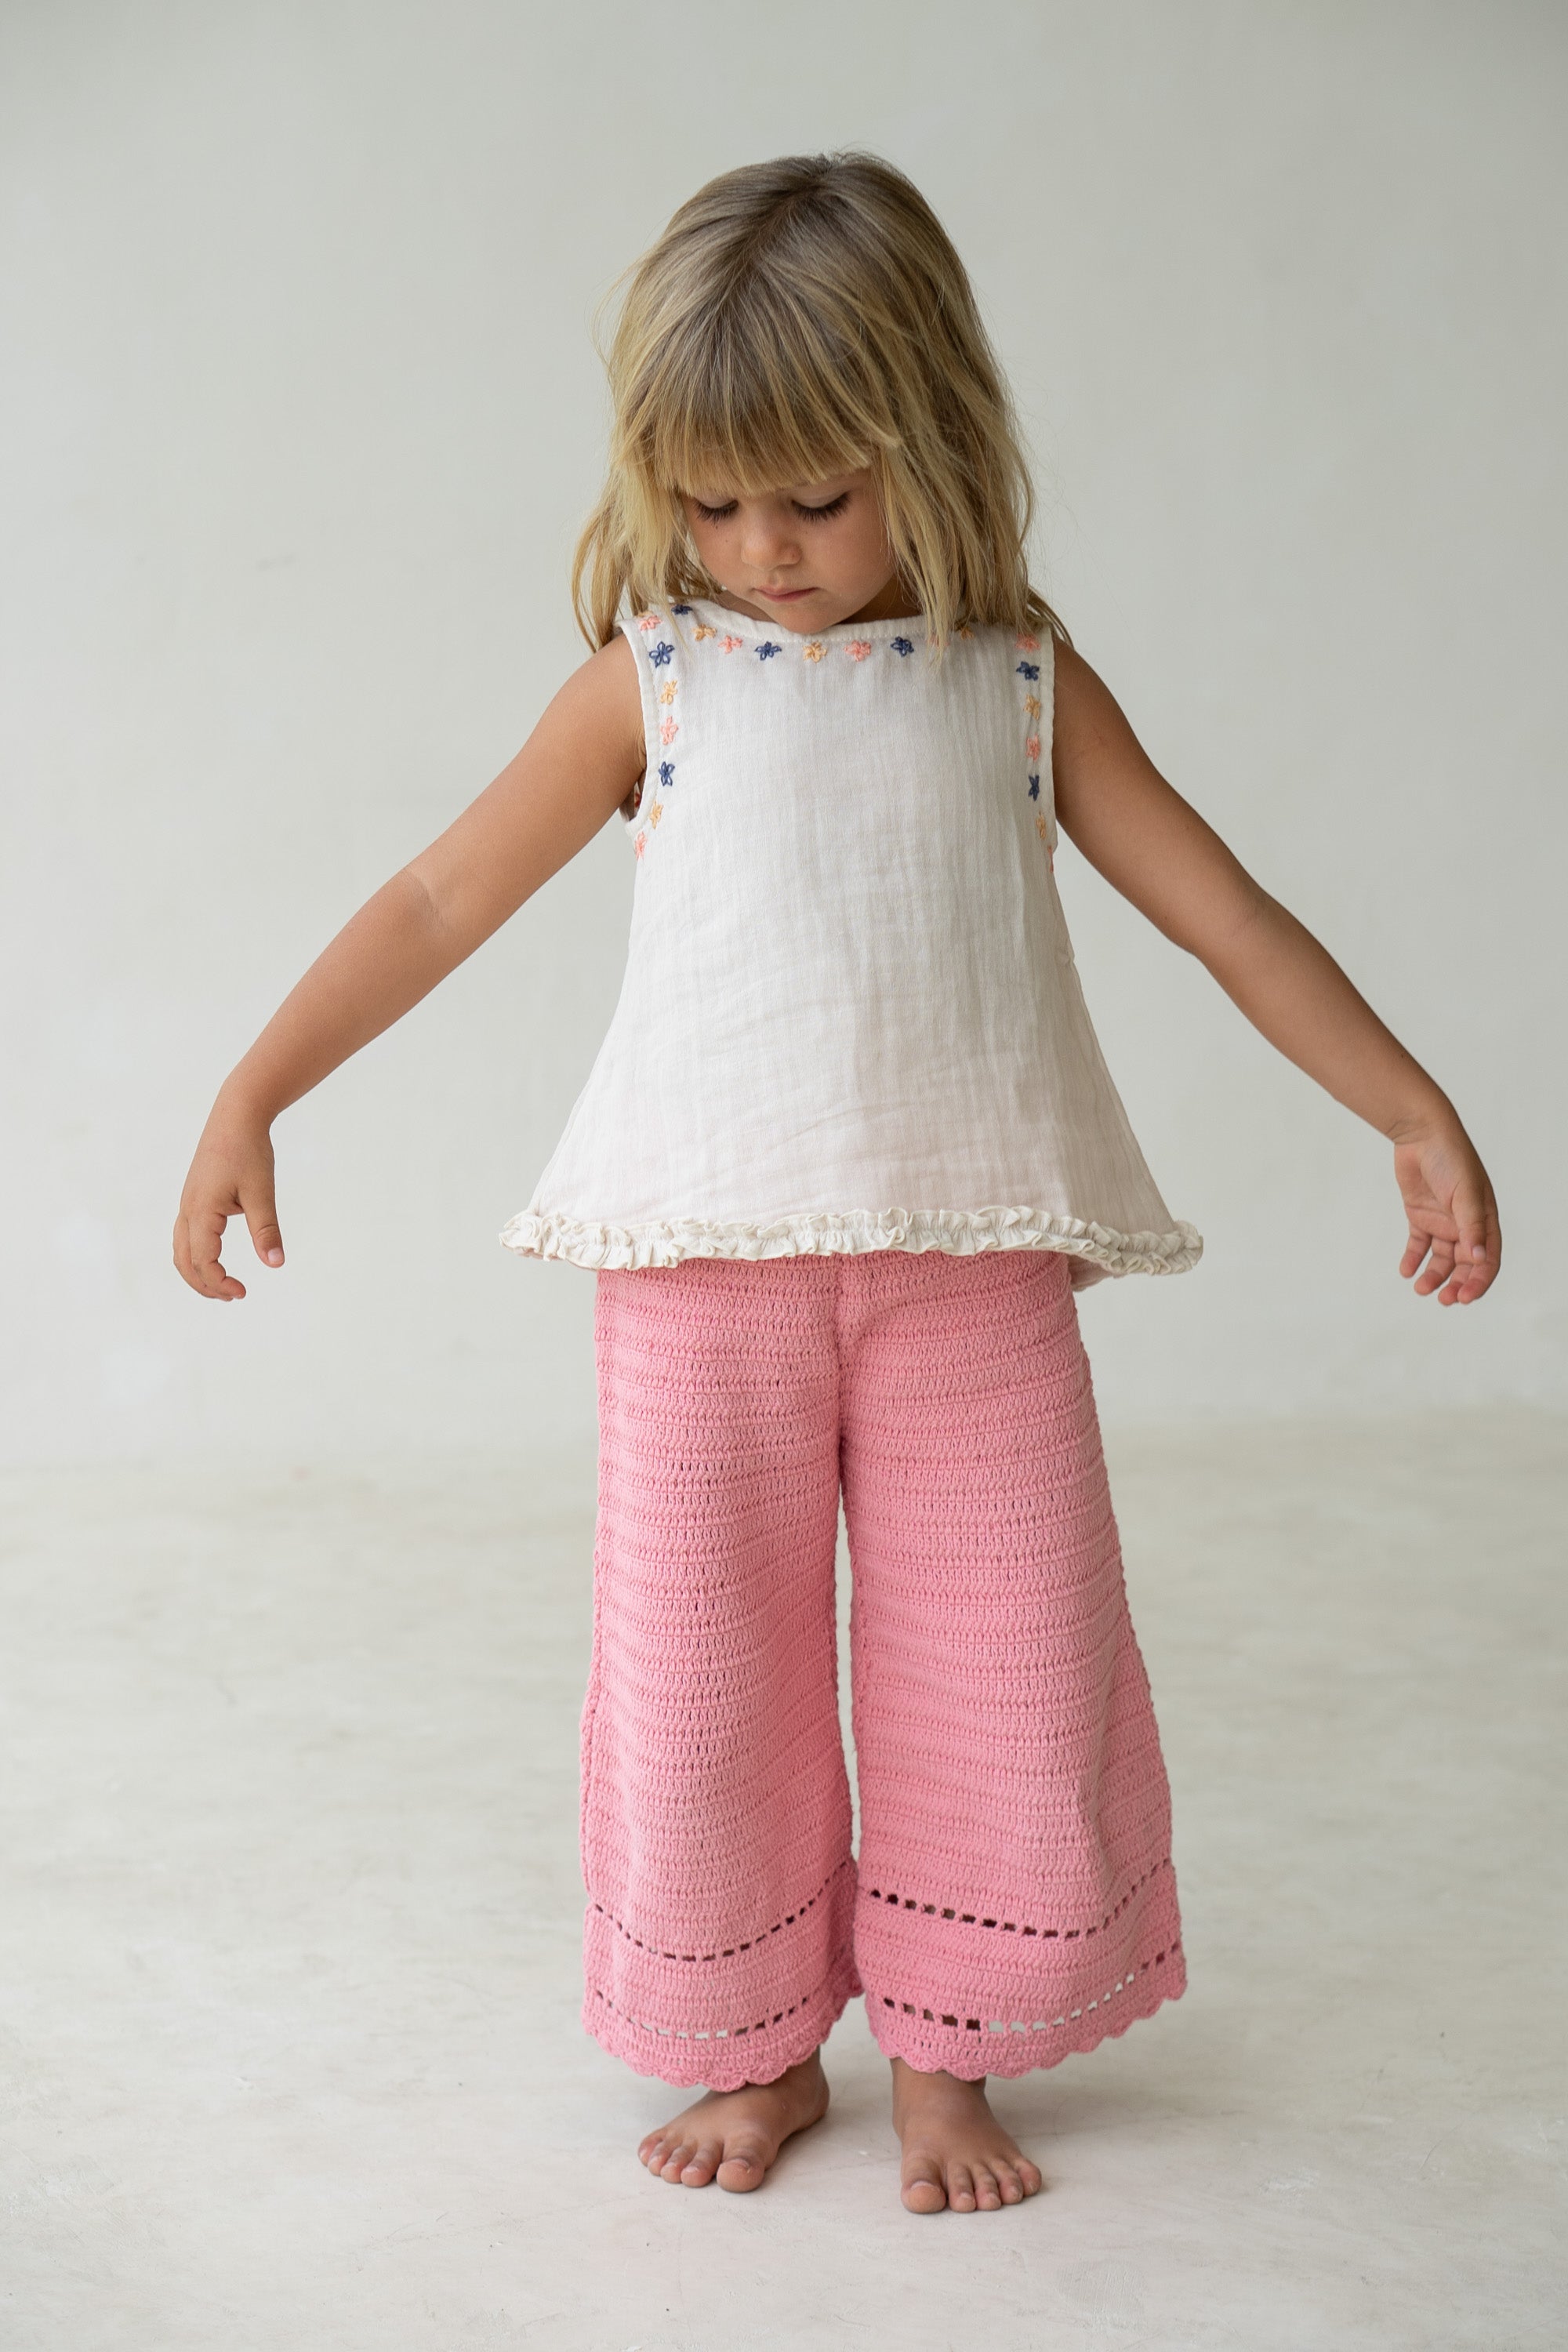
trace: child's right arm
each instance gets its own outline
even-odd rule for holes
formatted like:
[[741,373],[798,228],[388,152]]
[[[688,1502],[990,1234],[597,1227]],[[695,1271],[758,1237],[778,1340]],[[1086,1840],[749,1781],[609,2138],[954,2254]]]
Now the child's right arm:
[[368,900],[310,967],[221,1087],[185,1181],[174,1236],[174,1263],[187,1284],[205,1296],[227,1301],[245,1297],[245,1287],[220,1263],[221,1238],[228,1217],[244,1214],[258,1257],[275,1266],[284,1262],[274,1197],[271,1126],[278,1115],[420,1001],[592,838],[633,791],[645,765],[639,689],[631,646],[619,635],[567,678],[518,755],[444,834]]

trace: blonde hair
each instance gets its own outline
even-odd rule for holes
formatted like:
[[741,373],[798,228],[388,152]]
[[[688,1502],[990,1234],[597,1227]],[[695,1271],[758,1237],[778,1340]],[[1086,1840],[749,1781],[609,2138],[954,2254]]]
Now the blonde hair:
[[606,484],[576,548],[571,591],[580,629],[595,648],[613,639],[621,614],[687,595],[723,599],[692,546],[679,493],[715,478],[744,496],[869,467],[903,584],[926,619],[936,658],[952,631],[973,623],[1068,633],[1029,582],[1026,548],[1035,501],[1012,401],[958,254],[926,201],[902,172],[872,153],[848,151],[751,164],[711,180],[678,209],[661,236],[609,290],[627,289],[605,362],[614,409]]

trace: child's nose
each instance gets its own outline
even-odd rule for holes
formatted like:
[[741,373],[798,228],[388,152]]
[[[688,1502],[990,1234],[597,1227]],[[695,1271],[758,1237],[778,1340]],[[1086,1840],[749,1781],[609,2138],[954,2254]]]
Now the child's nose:
[[799,544],[788,526],[773,520],[760,518],[752,523],[742,536],[742,556],[749,568],[756,572],[771,573],[774,569],[788,569],[800,561]]

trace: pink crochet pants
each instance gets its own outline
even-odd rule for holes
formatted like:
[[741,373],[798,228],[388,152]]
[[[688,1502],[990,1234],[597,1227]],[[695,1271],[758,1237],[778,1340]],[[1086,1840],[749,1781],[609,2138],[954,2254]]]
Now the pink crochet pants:
[[[1064,1256],[1028,1250],[964,1257],[888,1251],[601,1273],[595,1309],[602,1435],[593,1656],[582,1724],[582,1855],[586,1889],[584,2024],[639,2072],[721,2089],[773,2078],[821,2044],[849,1998],[863,1991],[877,2042],[920,2070],[1013,2076],[1088,2049],[1184,1990],[1166,1780],[1142,1662],[1130,1622],[1089,1376]],[[858,1865],[837,1713],[834,1565],[840,1486],[852,1558],[851,1672],[862,1824]]]

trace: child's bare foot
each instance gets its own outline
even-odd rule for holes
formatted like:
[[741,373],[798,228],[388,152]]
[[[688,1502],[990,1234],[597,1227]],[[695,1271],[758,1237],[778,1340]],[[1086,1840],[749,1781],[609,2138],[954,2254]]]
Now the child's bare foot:
[[667,2125],[649,2134],[638,2147],[639,2159],[663,2179],[697,2188],[716,2179],[726,2189],[745,2192],[761,2185],[786,2137],[819,2120],[828,2108],[829,2090],[818,2052],[772,2082],[723,2093],[709,2092]]
[[893,2118],[902,2144],[902,2203],[910,2211],[997,2210],[1038,2192],[1044,2184],[1039,2169],[1025,2157],[988,2107],[983,2078],[973,2083],[943,2072],[921,2073],[897,2057],[892,2060]]

